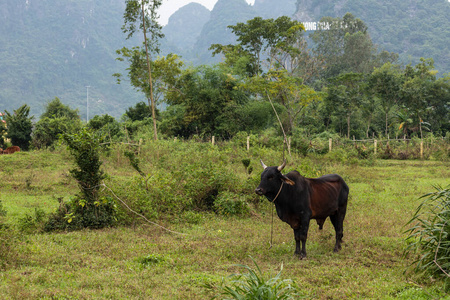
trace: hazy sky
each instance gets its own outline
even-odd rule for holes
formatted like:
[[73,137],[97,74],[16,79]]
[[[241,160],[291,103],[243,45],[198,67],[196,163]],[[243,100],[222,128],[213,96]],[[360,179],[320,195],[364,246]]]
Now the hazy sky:
[[[210,10],[212,10],[217,0],[163,0],[162,4],[159,11],[160,16],[159,23],[162,25],[166,25],[170,16],[181,7],[187,4],[192,2],[196,2],[201,4]],[[248,3],[253,4],[255,0],[246,0]]]

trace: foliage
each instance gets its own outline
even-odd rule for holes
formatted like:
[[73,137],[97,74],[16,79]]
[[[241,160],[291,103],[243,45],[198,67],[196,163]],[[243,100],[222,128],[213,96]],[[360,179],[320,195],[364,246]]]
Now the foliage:
[[170,90],[166,95],[166,100],[169,105],[174,105],[179,109],[171,112],[184,111],[184,115],[177,125],[180,130],[173,135],[187,137],[194,134],[207,135],[219,135],[227,138],[233,135],[237,131],[233,126],[237,107],[247,102],[247,95],[243,92],[237,89],[238,81],[234,77],[229,74],[225,74],[221,69],[216,67],[204,66],[185,70],[178,81],[174,89]]
[[220,287],[220,294],[216,298],[220,297],[224,299],[248,300],[255,299],[265,300],[286,299],[299,299],[300,296],[292,284],[292,279],[281,279],[281,273],[283,269],[283,265],[281,265],[280,271],[274,278],[266,278],[259,267],[255,260],[251,258],[257,268],[255,269],[248,266],[239,264],[235,266],[245,269],[249,273],[241,274],[236,274],[230,275],[227,279],[223,279],[222,284]]
[[[151,108],[154,131],[154,139],[157,140],[156,109],[156,102],[153,93],[153,83],[151,65],[150,52],[154,52],[159,53],[158,40],[164,36],[161,31],[162,27],[157,21],[158,18],[157,11],[163,2],[160,0],[126,0],[126,6],[124,16],[124,24],[122,28],[123,32],[128,34],[127,40],[138,30],[142,30],[144,38],[145,52],[145,60],[147,68],[142,68],[143,60],[139,58],[141,51],[135,47],[133,57],[137,60],[132,60],[130,70],[130,76],[132,83],[135,87],[139,88],[146,94]],[[137,70],[133,67],[133,62],[137,62],[140,66],[138,67],[137,72],[142,74],[143,69],[144,76],[148,85],[138,81],[142,79],[131,74]],[[130,51],[124,47],[123,49],[125,52]],[[147,38],[147,33],[150,33],[150,38]],[[138,28],[136,28],[136,23],[138,24]]]
[[58,140],[61,134],[66,133],[73,133],[78,132],[81,127],[81,121],[77,110],[72,109],[68,106],[63,104],[57,96],[52,101],[48,102],[44,111],[39,120],[35,125],[32,134],[32,139],[31,143],[35,149],[40,149],[50,147]]
[[129,107],[126,111],[124,116],[125,118],[130,120],[131,121],[139,121],[151,117],[151,111],[149,107],[146,103],[142,101],[137,103],[134,107]]
[[0,120],[0,148],[6,148],[6,138],[5,136],[7,132],[6,124],[3,121],[5,120]]
[[401,70],[399,65],[394,65],[390,63],[386,63],[382,66],[374,69],[369,78],[368,83],[369,87],[375,96],[379,97],[381,106],[385,115],[385,136],[387,136],[389,132],[389,128],[390,124],[389,115],[390,112],[400,99],[400,94],[401,88],[404,78]]
[[424,199],[417,209],[416,213],[407,224],[411,226],[406,232],[409,234],[406,240],[408,244],[405,253],[412,255],[417,258],[412,264],[416,272],[430,274],[449,282],[450,274],[450,186],[444,188],[436,186],[436,191],[422,196]]
[[32,120],[34,116],[29,117],[30,109],[28,105],[24,104],[12,113],[5,111],[6,115],[7,130],[8,136],[14,146],[18,146],[24,150],[28,150],[30,143],[31,139],[32,127]]
[[249,211],[249,208],[244,196],[239,196],[234,193],[226,192],[222,192],[217,195],[217,197],[214,201],[213,207],[216,213],[220,215],[226,216],[241,215],[247,215]]
[[100,140],[93,132],[84,127],[76,134],[64,134],[63,139],[67,144],[69,150],[75,161],[76,167],[70,170],[70,173],[77,182],[81,192],[67,203],[60,201],[60,207],[57,212],[51,215],[46,225],[46,230],[77,229],[86,227],[91,228],[99,228],[112,225],[115,220],[115,203],[112,198],[100,195],[100,190],[102,181],[106,176],[101,168],[102,162],[100,159]]
[[64,105],[58,97],[55,97],[53,100],[48,102],[45,107],[45,111],[42,113],[41,118],[60,118],[65,117],[70,120],[75,120],[80,119],[78,109],[71,109],[68,105]]
[[321,77],[325,79],[336,76],[342,73],[370,73],[373,69],[373,67],[380,66],[386,62],[395,62],[399,55],[375,55],[376,49],[369,35],[367,26],[361,19],[357,18],[350,13],[346,13],[342,18],[323,17],[320,22],[319,29],[310,35],[318,54],[325,59],[325,68],[322,72]]
[[98,136],[108,137],[110,142],[118,139],[122,138],[124,134],[120,127],[120,123],[111,116],[106,114],[101,116],[96,115],[88,121],[87,127],[91,129],[96,132]]
[[34,213],[34,215],[25,214],[25,216],[21,218],[19,218],[18,223],[18,227],[21,232],[27,233],[31,233],[41,231],[45,225],[47,218],[46,214],[43,210],[39,208],[35,208]]

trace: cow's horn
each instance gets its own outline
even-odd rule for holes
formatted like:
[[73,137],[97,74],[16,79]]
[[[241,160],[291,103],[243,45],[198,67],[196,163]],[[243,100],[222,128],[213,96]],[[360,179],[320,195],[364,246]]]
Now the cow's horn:
[[261,159],[260,162],[263,168],[266,169],[267,167],[263,162]]
[[277,169],[281,172],[284,168],[286,165],[286,159],[285,159],[282,165],[278,166]]

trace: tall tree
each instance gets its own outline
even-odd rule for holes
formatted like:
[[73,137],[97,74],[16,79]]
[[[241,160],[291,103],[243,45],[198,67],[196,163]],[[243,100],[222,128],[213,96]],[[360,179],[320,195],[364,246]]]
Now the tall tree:
[[[148,74],[149,94],[150,102],[148,107],[151,107],[154,129],[154,139],[157,140],[156,111],[156,107],[153,95],[152,75],[151,70],[150,52],[152,51],[159,52],[158,40],[164,36],[161,32],[162,27],[157,22],[158,17],[157,12],[158,8],[161,6],[162,0],[126,0],[126,7],[124,15],[124,24],[122,28],[123,32],[128,34],[128,39],[137,31],[136,24],[138,24],[139,30],[143,31]],[[150,39],[147,38],[147,33],[150,33]]]
[[401,94],[400,93],[404,79],[403,73],[399,65],[394,65],[390,63],[386,63],[382,66],[374,69],[369,78],[369,87],[374,95],[378,97],[385,117],[385,136],[388,136],[389,130],[389,115],[393,107],[397,104],[400,99]]
[[335,107],[335,111],[345,117],[347,125],[347,137],[350,138],[351,126],[351,116],[358,111],[364,99],[365,89],[365,84],[363,78],[363,74],[357,73],[345,73],[331,79],[331,83],[328,87],[328,95],[326,101]]
[[325,79],[339,75],[341,73],[349,72],[360,73],[370,73],[374,66],[378,66],[388,61],[395,61],[399,55],[383,52],[379,54],[376,53],[376,47],[373,43],[368,32],[368,28],[362,20],[354,17],[351,13],[347,13],[341,18],[324,17],[319,24],[319,28],[314,33],[310,35],[314,44],[316,50],[325,60],[327,67],[322,74]]
[[428,109],[431,109],[432,87],[436,79],[436,75],[437,71],[434,70],[434,64],[433,59],[425,59],[421,58],[421,62],[414,67],[408,65],[405,70],[405,80],[403,84],[401,93],[402,93],[401,101],[403,106],[410,111],[411,115],[414,117],[415,121],[414,123],[418,125],[420,136],[423,139],[423,130],[424,118]]
[[249,63],[252,64],[250,76],[259,75],[262,71],[262,65],[263,57],[269,57],[270,55],[264,51],[270,52],[278,45],[285,45],[290,43],[296,37],[298,32],[304,29],[303,25],[297,21],[293,20],[285,15],[276,19],[264,19],[260,17],[256,17],[246,22],[228,26],[237,37],[237,44],[233,45],[227,45],[215,44],[211,45],[210,49],[214,50],[213,55],[220,53],[224,53],[227,62],[234,63],[238,61],[233,54],[237,54],[245,56],[249,58]]
[[6,115],[7,133],[9,139],[11,139],[12,144],[21,148],[28,151],[30,145],[32,129],[32,120],[34,116],[29,117],[30,108],[28,105],[24,104],[16,110],[14,110],[12,114],[5,110]]

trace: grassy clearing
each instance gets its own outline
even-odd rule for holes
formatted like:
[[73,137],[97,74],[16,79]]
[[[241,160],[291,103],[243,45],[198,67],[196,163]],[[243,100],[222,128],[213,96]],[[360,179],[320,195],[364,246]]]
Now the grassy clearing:
[[[403,271],[411,259],[402,258],[404,246],[404,225],[410,219],[420,202],[420,196],[431,191],[434,184],[447,185],[450,177],[450,164],[431,161],[376,161],[372,163],[351,165],[333,163],[322,158],[293,158],[285,170],[297,169],[304,173],[340,173],[351,188],[348,211],[344,226],[344,244],[341,253],[333,254],[334,234],[330,221],[325,222],[324,230],[320,233],[315,222],[311,223],[307,245],[308,256],[307,260],[299,260],[293,256],[295,244],[292,231],[288,225],[274,217],[273,247],[269,250],[271,219],[271,207],[266,200],[248,217],[223,217],[210,212],[185,212],[176,217],[155,219],[159,224],[183,234],[173,234],[152,225],[124,226],[110,229],[44,234],[24,234],[15,247],[14,261],[0,272],[0,299],[206,299],[214,296],[214,291],[204,286],[218,286],[222,278],[242,270],[233,264],[253,265],[252,256],[264,273],[275,276],[283,263],[282,278],[293,279],[301,294],[314,299],[424,299],[449,297],[437,281],[420,279]],[[72,163],[65,151],[52,153],[43,151],[0,156],[0,199],[8,213],[4,221],[14,226],[25,214],[32,214],[36,207],[48,212],[58,207],[57,198],[67,198],[78,191],[75,182],[67,176]],[[136,175],[121,155],[113,151],[105,160],[105,170],[116,182]],[[155,156],[165,160],[169,154],[162,148],[154,148],[151,155],[147,153],[141,155],[145,171],[164,163],[154,161]],[[255,154],[252,159],[255,170],[249,182],[257,182],[260,173],[257,164],[258,155],[264,155],[266,164],[272,164],[280,156],[263,149],[261,154]],[[230,165],[223,162],[225,172],[244,168],[240,165],[241,153],[229,151]]]

